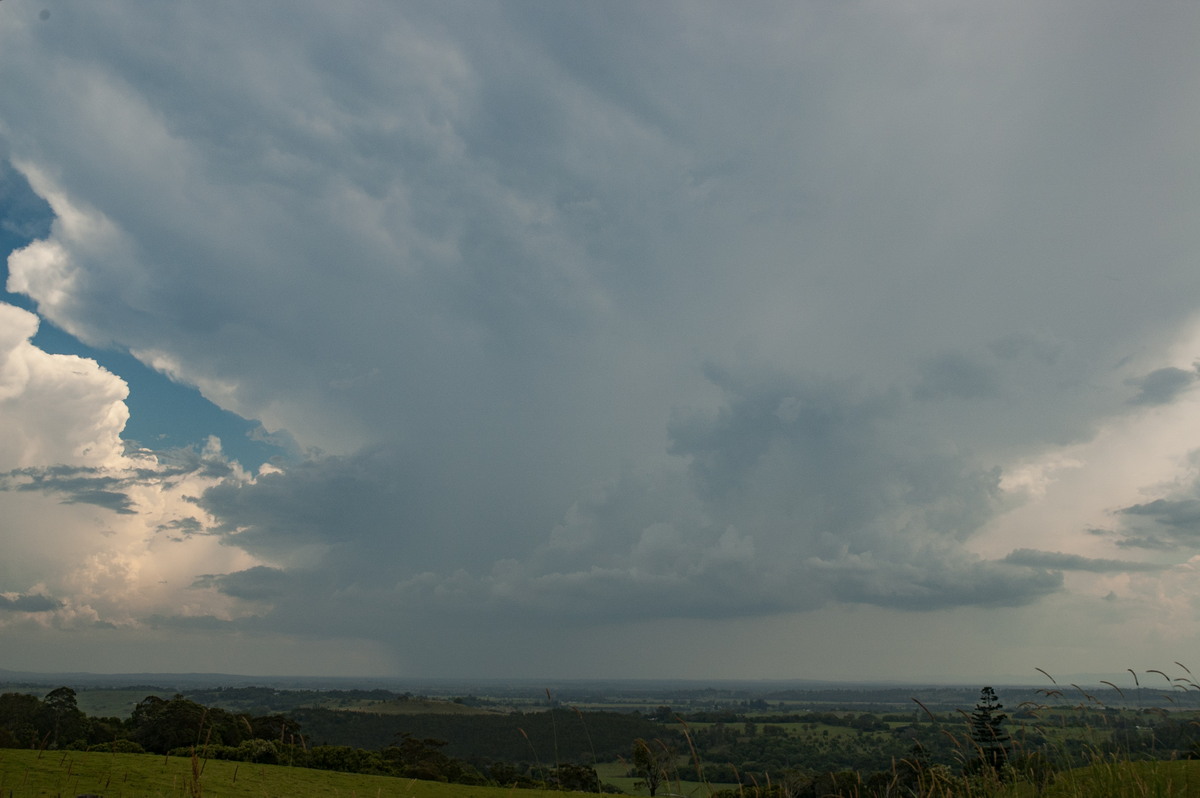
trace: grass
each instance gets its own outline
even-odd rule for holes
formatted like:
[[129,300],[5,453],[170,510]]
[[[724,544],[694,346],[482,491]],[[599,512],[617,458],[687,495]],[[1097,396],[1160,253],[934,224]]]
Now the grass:
[[1200,794],[1200,761],[1152,761],[1134,762],[1118,760],[1098,763],[1088,767],[1060,773],[1054,783],[1042,794],[1047,798],[1080,798],[1087,796],[1122,798],[1184,798]]
[[191,798],[202,794],[206,798],[539,798],[562,797],[562,792],[547,790],[519,790],[497,787],[481,787],[267,765],[210,760],[200,763],[200,784],[193,782],[193,762],[187,758],[142,754],[113,754],[94,752],[39,752],[30,750],[0,749],[0,796],[7,798],[43,798],[93,793],[109,798]]

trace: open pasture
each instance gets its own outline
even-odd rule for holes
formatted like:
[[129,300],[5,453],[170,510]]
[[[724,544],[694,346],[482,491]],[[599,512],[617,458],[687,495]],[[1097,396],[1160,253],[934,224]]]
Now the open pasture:
[[[95,794],[110,798],[318,798],[545,798],[563,795],[557,791],[468,786],[390,777],[349,774],[302,768],[211,760],[206,762],[158,755],[0,749],[0,794],[7,798],[41,798]],[[193,770],[199,770],[198,784]]]

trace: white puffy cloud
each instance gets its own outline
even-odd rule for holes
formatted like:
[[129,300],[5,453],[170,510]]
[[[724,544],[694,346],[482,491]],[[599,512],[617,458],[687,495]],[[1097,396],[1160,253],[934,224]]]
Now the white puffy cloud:
[[128,417],[126,405],[127,388],[124,382],[92,361],[73,356],[47,354],[30,343],[38,327],[37,316],[7,303],[0,303],[0,471],[40,465],[101,466],[121,461],[123,450],[120,436]]
[[0,509],[5,519],[4,556],[0,571],[0,625],[9,637],[28,627],[50,630],[75,630],[98,627],[141,627],[154,612],[175,615],[238,614],[230,602],[190,589],[198,568],[242,568],[257,562],[244,553],[221,545],[219,538],[205,533],[212,523],[189,498],[226,479],[249,480],[236,464],[228,464],[215,441],[202,453],[158,454],[128,450],[120,435],[128,417],[125,382],[84,357],[49,354],[30,342],[39,324],[33,313],[0,302]]

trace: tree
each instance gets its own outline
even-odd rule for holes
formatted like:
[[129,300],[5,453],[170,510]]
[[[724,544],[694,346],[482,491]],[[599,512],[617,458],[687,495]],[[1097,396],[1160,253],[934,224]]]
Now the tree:
[[979,753],[978,761],[998,772],[1008,762],[1011,739],[1003,726],[1008,716],[1001,711],[1003,707],[992,687],[988,686],[981,689],[979,700],[970,717],[970,729],[971,739]]
[[552,779],[559,789],[564,791],[585,792],[602,792],[601,785],[595,769],[589,766],[571,763],[562,763],[555,769]]
[[134,709],[131,718],[132,738],[151,752],[165,753],[177,748],[210,745],[238,745],[244,739],[255,736],[248,717],[235,715],[217,707],[206,707],[177,694],[169,701],[153,695],[145,697]]
[[431,738],[418,738],[408,732],[400,732],[396,734],[397,741],[383,751],[383,756],[396,765],[401,775],[412,778],[447,781],[449,775],[447,771],[456,763],[440,750],[447,745],[447,741]]
[[72,688],[63,686],[50,691],[42,701],[43,734],[49,734],[50,747],[56,748],[83,735],[85,715],[78,707],[76,693]]
[[39,715],[42,709],[42,703],[36,696],[23,693],[5,693],[0,696],[0,745],[16,747],[37,747],[40,737],[38,730]]
[[674,751],[660,740],[647,741],[639,737],[634,742],[632,753],[632,762],[635,772],[641,779],[641,786],[645,786],[652,798],[656,795],[657,789],[668,776],[675,757]]

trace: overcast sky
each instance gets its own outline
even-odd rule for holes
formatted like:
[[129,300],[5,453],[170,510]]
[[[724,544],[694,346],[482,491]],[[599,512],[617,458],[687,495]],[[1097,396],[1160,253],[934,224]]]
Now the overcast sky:
[[966,679],[1200,665],[1200,3],[1150,0],[676,2],[5,2],[0,8],[0,234],[8,267],[0,330],[0,669],[429,676]]

